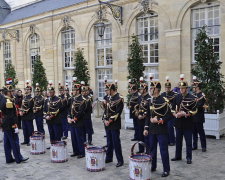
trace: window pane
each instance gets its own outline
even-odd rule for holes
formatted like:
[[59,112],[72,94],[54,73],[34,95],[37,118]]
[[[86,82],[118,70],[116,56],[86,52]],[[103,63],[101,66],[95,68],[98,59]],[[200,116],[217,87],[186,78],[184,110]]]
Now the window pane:
[[109,83],[112,82],[112,69],[98,69],[97,71],[98,91],[98,97],[103,98],[105,95],[104,78],[106,76],[107,76],[107,80]]
[[75,33],[74,29],[70,28],[67,29],[63,31],[62,32],[62,47],[64,48],[62,48],[64,52],[63,53],[64,68],[73,68],[74,66],[74,60],[73,62],[75,51]]
[[206,25],[207,27],[207,33],[212,39],[213,37],[214,45],[214,50],[219,56],[219,51],[220,47],[219,46],[220,28],[220,16],[219,7],[217,4],[217,6],[201,8],[199,9],[192,10],[192,15],[193,19],[192,26],[192,42],[193,46],[192,49],[193,57],[193,61],[195,61],[196,53],[195,44],[196,34],[198,33],[198,29],[199,29]]
[[[138,17],[137,21],[138,31],[139,41],[142,46],[142,54],[144,59],[144,63],[158,63],[158,18],[157,14],[149,14]],[[144,26],[143,24],[142,22],[144,22]]]

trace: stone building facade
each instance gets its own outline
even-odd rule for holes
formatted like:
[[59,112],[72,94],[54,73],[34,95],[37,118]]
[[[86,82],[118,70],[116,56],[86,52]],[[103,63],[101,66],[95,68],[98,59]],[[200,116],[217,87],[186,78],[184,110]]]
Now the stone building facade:
[[[71,84],[73,72],[74,54],[78,48],[82,48],[89,67],[91,78],[90,84],[95,93],[96,97],[102,97],[104,94],[104,76],[107,75],[109,81],[118,80],[119,90],[125,96],[127,92],[127,60],[129,52],[129,45],[133,34],[139,36],[139,40],[143,47],[143,54],[146,68],[145,73],[147,78],[149,72],[155,73],[155,78],[163,82],[166,76],[170,76],[173,86],[175,86],[181,73],[185,74],[187,80],[190,82],[191,78],[191,68],[194,63],[194,39],[198,28],[207,25],[209,35],[214,39],[215,53],[218,53],[222,62],[225,55],[225,1],[221,0],[126,0],[118,0],[106,1],[122,7],[122,24],[114,18],[110,9],[108,6],[103,5],[103,16],[106,27],[103,38],[99,38],[96,28],[99,21],[97,13],[100,7],[98,0],[44,0],[12,11],[4,9],[4,17],[0,24],[0,40],[1,44],[0,49],[0,86],[4,85],[4,75],[5,67],[8,63],[12,62],[16,69],[19,82],[18,87],[23,89],[25,81],[32,78],[32,65],[36,55],[40,55],[46,70],[48,80],[52,80],[56,86],[59,81],[63,83],[67,82]],[[2,28],[14,29],[19,31],[4,31]],[[225,63],[223,63],[222,73],[225,74]],[[0,0],[2,4],[4,1]]]

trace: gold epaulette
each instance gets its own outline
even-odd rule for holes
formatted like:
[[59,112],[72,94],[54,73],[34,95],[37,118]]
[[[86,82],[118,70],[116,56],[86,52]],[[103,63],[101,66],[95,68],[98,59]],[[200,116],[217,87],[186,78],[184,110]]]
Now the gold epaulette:
[[5,99],[7,100],[6,103],[6,108],[11,109],[13,108],[13,103],[9,98]]

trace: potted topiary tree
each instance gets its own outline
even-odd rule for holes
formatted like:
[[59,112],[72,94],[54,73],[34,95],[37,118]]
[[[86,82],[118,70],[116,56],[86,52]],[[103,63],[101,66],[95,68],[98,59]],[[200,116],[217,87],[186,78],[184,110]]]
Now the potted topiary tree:
[[[134,79],[138,80],[144,75],[143,73],[144,69],[142,51],[142,47],[139,42],[138,39],[138,37],[133,35],[132,38],[132,42],[129,47],[130,48],[130,52],[127,62],[128,60],[128,70],[129,76],[128,74],[128,79]],[[124,109],[125,117],[125,129],[128,128],[133,128],[133,119],[131,119],[130,115],[130,111],[127,105],[126,105]],[[128,92],[127,99],[128,104],[129,102],[130,96]]]
[[225,101],[225,95],[224,82],[223,80],[224,76],[220,72],[222,62],[219,60],[219,56],[214,52],[214,44],[213,39],[208,36],[206,31],[208,27],[204,27],[198,31],[196,41],[196,45],[195,50],[196,54],[195,58],[196,62],[192,70],[192,74],[197,77],[197,79],[201,81],[203,85],[202,91],[204,92],[207,101],[207,105],[205,117],[205,123],[204,127],[205,129],[206,135],[212,135],[219,139],[221,135],[225,133],[225,113],[224,109]]

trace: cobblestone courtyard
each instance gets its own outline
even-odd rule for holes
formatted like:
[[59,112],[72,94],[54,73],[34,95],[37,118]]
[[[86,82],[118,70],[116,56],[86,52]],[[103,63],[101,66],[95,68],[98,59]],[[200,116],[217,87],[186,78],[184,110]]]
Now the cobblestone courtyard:
[[[45,179],[52,180],[50,179],[59,180],[86,180],[90,179],[97,180],[124,180],[129,179],[129,169],[128,158],[130,154],[130,149],[133,143],[130,139],[133,137],[133,130],[127,130],[121,129],[121,137],[123,154],[125,161],[125,165],[119,169],[114,166],[117,162],[114,156],[114,162],[106,165],[106,170],[101,172],[93,173],[86,171],[85,166],[85,158],[81,159],[73,158],[69,156],[69,161],[61,164],[54,164],[50,162],[50,153],[48,149],[44,155],[30,155],[29,153],[30,147],[24,146],[21,147],[22,154],[26,157],[30,157],[28,162],[20,164],[12,163],[14,164],[6,164],[4,154],[3,143],[0,143],[0,180],[10,179],[14,180]],[[214,138],[207,138],[208,148],[207,153],[202,153],[200,149],[193,152],[193,165],[186,165],[185,155],[183,150],[183,160],[178,162],[171,162],[171,175],[167,178],[163,179],[176,180],[225,180],[225,139],[224,137],[219,140],[215,140]],[[106,145],[106,140],[104,137],[104,130],[103,125],[100,119],[94,119],[94,127],[95,133],[93,139],[94,139],[93,143],[96,145]],[[157,171],[152,174],[152,180],[161,179],[162,165],[160,156],[158,153],[158,166]],[[169,147],[170,154],[170,158],[174,157],[175,147]],[[72,152],[71,142],[69,137],[68,142],[68,151],[70,156]],[[46,144],[49,145],[49,138],[47,133]],[[20,142],[22,142],[22,131],[20,131]],[[45,124],[46,132],[47,132],[47,128]]]

